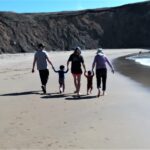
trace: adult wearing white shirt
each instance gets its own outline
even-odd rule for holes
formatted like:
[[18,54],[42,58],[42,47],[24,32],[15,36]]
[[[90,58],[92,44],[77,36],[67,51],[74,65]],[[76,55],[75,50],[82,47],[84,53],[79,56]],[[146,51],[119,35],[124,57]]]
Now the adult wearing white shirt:
[[49,59],[47,52],[45,50],[45,46],[42,44],[38,44],[38,49],[34,56],[32,71],[33,74],[34,72],[35,64],[37,64],[37,70],[39,70],[40,80],[41,78],[41,85],[42,83],[41,87],[44,94],[46,93],[46,85],[48,81],[49,73],[47,62],[52,66],[53,66],[50,60]]

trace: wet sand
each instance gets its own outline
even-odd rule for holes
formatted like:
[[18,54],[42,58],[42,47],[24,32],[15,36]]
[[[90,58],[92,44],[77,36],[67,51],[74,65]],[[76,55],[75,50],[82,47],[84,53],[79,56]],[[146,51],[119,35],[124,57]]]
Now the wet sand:
[[[64,95],[58,95],[58,75],[50,69],[50,75],[47,89],[48,95],[42,95],[41,93],[39,76],[37,71],[33,75],[31,71],[33,54],[21,54],[19,55],[6,55],[0,56],[0,68],[1,66],[0,75],[0,125],[0,149],[102,149],[106,148],[115,149],[133,149],[141,148],[139,149],[150,148],[149,138],[150,140],[150,103],[149,98],[150,96],[149,89],[144,87],[140,84],[129,78],[118,73],[113,74],[108,70],[107,91],[107,95],[99,98],[96,97],[97,93],[96,86],[94,77],[94,88],[93,92],[90,96],[86,96],[86,79],[82,76],[82,84],[81,91],[83,96],[79,100],[73,97],[74,86],[73,85],[73,81],[70,71],[66,76],[66,91]],[[49,55],[56,68],[58,68],[60,64],[66,64],[67,59],[71,52],[50,52]],[[140,50],[129,49],[125,50],[106,50],[105,52],[110,59],[112,60],[118,57],[134,53]],[[90,69],[96,51],[85,51],[83,54],[87,68]]]
[[[126,57],[129,57],[138,55],[138,53],[134,53],[136,54],[133,54],[125,56],[120,57],[114,60],[113,63],[115,67],[116,70],[122,74],[137,82],[141,84],[141,86],[143,86],[150,89],[150,68],[149,66],[145,66],[138,63],[133,60],[126,59]],[[147,55],[147,53],[144,53],[140,54],[140,58],[141,57],[143,56],[143,57]],[[149,53],[148,54],[149,56]]]

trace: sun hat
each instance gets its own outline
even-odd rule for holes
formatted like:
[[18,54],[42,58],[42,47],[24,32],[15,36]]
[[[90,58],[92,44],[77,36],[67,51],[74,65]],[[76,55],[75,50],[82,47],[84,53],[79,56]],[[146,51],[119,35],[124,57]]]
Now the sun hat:
[[103,54],[104,54],[103,51],[103,49],[102,48],[98,48],[97,52],[95,53],[100,54],[98,53]]

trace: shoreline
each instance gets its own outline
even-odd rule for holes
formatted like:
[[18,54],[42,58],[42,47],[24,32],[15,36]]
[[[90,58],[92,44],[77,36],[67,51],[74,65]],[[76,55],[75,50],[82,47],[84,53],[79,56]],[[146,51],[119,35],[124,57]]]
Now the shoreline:
[[[150,89],[150,82],[149,78],[150,74],[150,67],[148,66],[143,65],[134,61],[135,60],[130,59],[126,59],[127,57],[131,57],[138,56],[138,53],[134,53],[134,54],[123,56],[115,59],[113,62],[115,69],[120,73],[139,83],[143,86],[149,89]],[[140,53],[140,57],[144,57],[146,55],[144,55],[145,53],[141,54]]]

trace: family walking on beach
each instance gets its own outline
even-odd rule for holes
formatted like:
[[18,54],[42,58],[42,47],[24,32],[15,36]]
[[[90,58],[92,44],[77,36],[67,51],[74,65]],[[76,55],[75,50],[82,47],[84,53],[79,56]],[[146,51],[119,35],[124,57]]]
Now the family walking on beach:
[[48,80],[49,75],[48,64],[46,63],[49,63],[52,67],[55,72],[58,73],[59,77],[59,92],[61,93],[65,91],[65,75],[69,70],[69,66],[71,62],[71,72],[73,76],[75,89],[74,93],[76,93],[78,98],[80,96],[81,76],[83,72],[82,70],[82,66],[84,70],[84,74],[87,79],[87,95],[91,92],[93,88],[93,84],[94,68],[96,68],[95,70],[96,76],[98,93],[97,96],[99,97],[101,93],[101,90],[100,90],[102,87],[102,95],[105,95],[106,88],[107,72],[107,68],[106,63],[108,64],[111,69],[112,73],[114,73],[114,69],[112,65],[109,60],[103,52],[101,47],[98,49],[95,57],[93,62],[92,69],[91,71],[86,71],[86,67],[84,63],[84,59],[82,55],[81,54],[81,48],[79,47],[78,46],[70,56],[67,62],[67,68],[65,71],[65,66],[61,65],[59,70],[55,70],[54,66],[53,65],[48,56],[47,52],[45,51],[45,47],[43,44],[39,44],[38,47],[38,49],[34,56],[32,71],[33,72],[34,72],[35,64],[37,64],[37,70],[39,70],[39,73],[41,81],[41,87],[44,94],[46,93],[46,87]]

